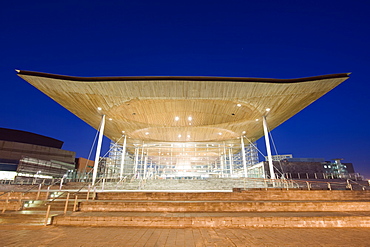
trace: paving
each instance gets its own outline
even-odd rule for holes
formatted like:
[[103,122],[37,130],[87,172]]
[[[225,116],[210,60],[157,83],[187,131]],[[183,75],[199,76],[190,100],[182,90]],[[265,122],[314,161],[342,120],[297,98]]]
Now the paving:
[[26,247],[30,246],[83,246],[87,247],[94,246],[166,246],[170,247],[183,246],[195,247],[206,246],[360,246],[370,246],[370,228],[255,228],[248,228],[244,229],[234,228],[161,228],[107,227],[81,227],[29,226],[6,226],[0,225],[0,246],[22,246]]
[[[73,213],[69,206],[67,214],[63,215],[64,203],[62,197],[53,202],[51,217],[48,226],[43,226],[45,219],[45,205],[37,201],[27,203],[31,205],[20,211],[6,211],[0,215],[0,246],[189,246],[370,246],[370,195],[368,191],[357,192],[353,191],[288,191],[273,190],[269,191],[247,191],[239,193],[172,193],[164,192],[97,193],[96,200],[83,200],[79,202],[79,211]],[[255,208],[245,208],[239,212],[227,210],[228,202],[258,205],[264,211],[259,211]],[[149,206],[137,205],[135,211],[113,210],[114,206],[119,208],[117,201],[126,205],[128,201],[134,203],[146,201]],[[169,206],[158,211],[153,209],[153,202],[160,203],[165,202],[173,205],[182,205],[185,201],[189,208],[183,212],[181,207],[176,210]],[[194,212],[194,206],[201,202],[210,209]],[[261,206],[274,201],[274,211]],[[288,210],[280,210],[287,202],[287,198],[292,198]],[[345,210],[332,211],[329,206],[338,202],[337,208]],[[320,204],[315,210],[308,212],[312,204]],[[97,210],[90,210],[83,205],[95,205]],[[9,199],[17,201],[16,195],[12,195]],[[364,208],[359,207],[357,202],[363,202]]]

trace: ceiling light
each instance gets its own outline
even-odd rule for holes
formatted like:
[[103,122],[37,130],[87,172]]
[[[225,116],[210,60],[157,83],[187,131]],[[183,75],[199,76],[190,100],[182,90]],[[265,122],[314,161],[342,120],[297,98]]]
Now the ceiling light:
[[125,133],[125,131],[122,131],[122,133]]
[[180,135],[179,133],[178,138],[181,138],[181,134]]
[[178,121],[180,119],[177,115],[174,119],[176,121]]
[[267,112],[271,110],[270,108],[266,108],[266,110]]
[[189,121],[192,121],[192,117],[190,115],[188,118]]
[[254,121],[259,121],[259,119],[257,119]]
[[188,138],[190,138],[190,135],[187,135]]
[[246,132],[247,131],[243,131],[242,134],[245,134]]
[[145,132],[145,135],[149,135],[149,132]]
[[97,110],[99,110],[99,111],[103,109],[100,107],[98,107]]
[[220,132],[217,134],[222,135],[222,133]]
[[241,107],[241,104],[237,104],[238,107]]
[[109,118],[110,121],[112,121],[112,118]]

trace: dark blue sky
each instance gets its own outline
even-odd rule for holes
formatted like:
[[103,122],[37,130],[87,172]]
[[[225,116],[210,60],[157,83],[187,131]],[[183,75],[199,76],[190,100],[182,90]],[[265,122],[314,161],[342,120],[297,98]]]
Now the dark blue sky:
[[[78,152],[77,156],[87,157],[96,131],[21,79],[17,77],[14,69],[29,70],[76,76],[131,76],[162,75],[217,76],[279,78],[293,78],[335,73],[352,72],[352,77],[272,132],[279,154],[291,153],[296,157],[345,158],[344,162],[353,162],[356,170],[370,178],[370,113],[369,109],[370,31],[370,2],[364,1],[232,1],[191,1],[123,1],[96,0],[32,1],[2,1],[0,8],[0,52],[1,118],[0,127],[19,129],[52,137],[64,141],[64,149]],[[264,141],[259,140],[259,147],[263,150]]]

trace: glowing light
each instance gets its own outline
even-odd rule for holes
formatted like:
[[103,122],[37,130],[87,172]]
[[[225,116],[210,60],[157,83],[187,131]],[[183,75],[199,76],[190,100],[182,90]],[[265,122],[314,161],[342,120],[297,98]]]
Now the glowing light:
[[100,107],[98,107],[97,110],[99,110],[99,111],[103,109]]
[[180,118],[177,116],[173,119],[176,121],[179,121]]
[[189,121],[192,121],[192,117],[190,115],[188,118]]
[[247,131],[243,131],[242,134],[245,134],[246,132]]
[[149,132],[145,132],[145,135],[149,135]]
[[112,121],[112,118],[109,118],[110,121]]
[[220,133],[219,131],[218,135],[222,135],[221,131]]
[[266,110],[268,113],[271,109],[270,108],[266,108]]
[[259,119],[257,119],[254,121],[259,121]]
[[238,107],[241,107],[241,104],[237,104]]
[[183,136],[180,134],[179,133],[178,138],[181,138]]

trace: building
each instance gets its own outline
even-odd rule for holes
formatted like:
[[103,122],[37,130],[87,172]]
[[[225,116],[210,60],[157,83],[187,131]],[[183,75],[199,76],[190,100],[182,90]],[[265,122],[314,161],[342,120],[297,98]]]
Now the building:
[[0,179],[5,180],[40,178],[60,178],[69,172],[73,171],[75,166],[74,164],[75,152],[64,150],[62,149],[63,142],[52,138],[24,131],[2,128],[0,128]]
[[[340,161],[343,159],[336,159],[332,161],[326,161],[322,158],[285,158],[287,159],[275,160],[273,161],[275,174],[279,174],[276,176],[279,178],[302,179],[349,179],[347,178],[358,180],[362,178],[357,172],[356,174],[352,163],[344,163]],[[270,176],[269,169],[267,161],[264,161],[249,167],[249,172],[251,177],[260,178],[269,178]]]
[[[108,137],[114,144],[110,157],[113,161],[111,171],[119,177],[132,176],[139,178],[183,178],[190,177],[195,178],[216,177],[249,177],[248,169],[257,162],[255,147],[255,141],[264,136],[268,136],[268,129],[272,130],[347,79],[350,74],[337,74],[295,79],[239,78],[219,77],[185,77],[181,76],[133,77],[75,77],[19,70],[18,75],[57,102]],[[98,160],[95,159],[93,182],[98,170]],[[274,171],[272,160],[269,164],[270,173]],[[270,150],[268,138],[266,138],[267,150]]]

